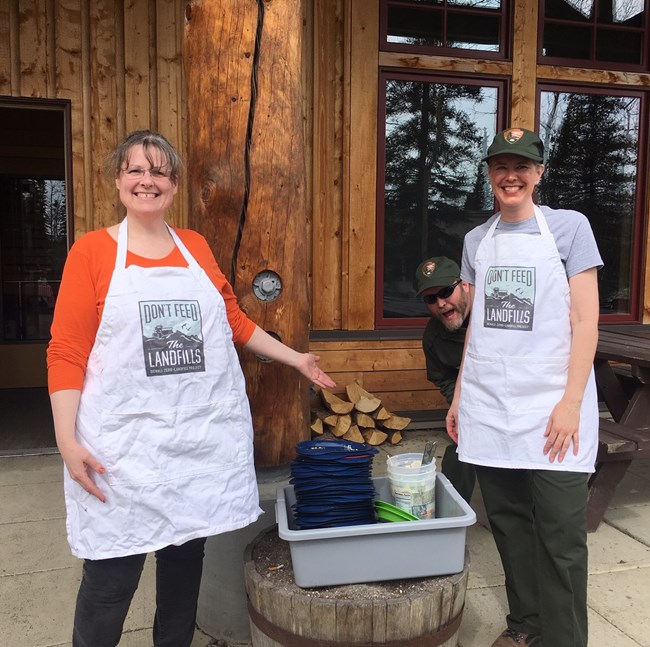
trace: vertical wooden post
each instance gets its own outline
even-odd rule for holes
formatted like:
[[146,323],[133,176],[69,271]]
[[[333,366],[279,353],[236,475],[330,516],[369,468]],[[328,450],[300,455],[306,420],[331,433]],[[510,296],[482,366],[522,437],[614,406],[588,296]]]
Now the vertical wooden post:
[[350,23],[348,43],[350,50],[349,85],[348,95],[349,127],[346,139],[348,160],[344,165],[344,175],[347,185],[348,208],[343,210],[344,231],[346,231],[347,255],[343,262],[344,272],[347,260],[348,279],[343,287],[343,328],[351,330],[370,330],[374,329],[375,287],[376,179],[377,171],[376,145],[378,98],[378,51],[379,27],[375,0],[347,0],[345,19]]
[[[206,236],[223,271],[232,282],[243,309],[261,328],[277,334],[282,341],[302,352],[308,348],[308,295],[307,291],[304,139],[302,117],[301,66],[302,0],[271,2],[260,0],[193,0],[187,4],[184,43],[184,60],[187,82],[188,126],[188,180],[190,187],[190,225]],[[293,459],[295,442],[308,438],[309,385],[295,370],[275,363],[264,363],[245,351],[241,356],[253,413],[257,466],[275,466],[289,463]],[[252,291],[253,280],[261,271],[274,271],[282,280],[282,293],[273,301],[261,301]]]
[[539,3],[526,0],[515,0],[514,7],[514,29],[512,81],[512,100],[510,126],[535,129],[535,116],[537,53]]

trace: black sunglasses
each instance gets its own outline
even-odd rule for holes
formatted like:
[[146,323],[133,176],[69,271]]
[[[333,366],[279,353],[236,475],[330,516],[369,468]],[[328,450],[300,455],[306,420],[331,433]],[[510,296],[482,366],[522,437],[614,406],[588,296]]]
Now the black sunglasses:
[[457,286],[461,283],[461,279],[459,279],[450,285],[442,288],[436,293],[431,294],[427,294],[422,297],[425,303],[431,305],[436,303],[438,299],[446,299],[450,297],[454,291]]

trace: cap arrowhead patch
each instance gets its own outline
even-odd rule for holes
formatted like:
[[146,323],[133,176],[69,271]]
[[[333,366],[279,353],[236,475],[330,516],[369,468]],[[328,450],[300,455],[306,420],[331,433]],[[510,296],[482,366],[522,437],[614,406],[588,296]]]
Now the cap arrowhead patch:
[[503,135],[505,139],[508,143],[513,144],[517,142],[524,134],[523,130],[519,129],[511,129],[504,131]]
[[431,261],[432,262],[427,262],[422,269],[422,273],[426,276],[429,276],[435,271],[436,267],[436,263]]

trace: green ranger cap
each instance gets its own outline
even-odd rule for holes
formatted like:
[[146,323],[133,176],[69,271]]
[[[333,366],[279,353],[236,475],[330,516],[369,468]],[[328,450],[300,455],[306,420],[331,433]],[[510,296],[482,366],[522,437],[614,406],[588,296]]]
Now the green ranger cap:
[[460,278],[460,269],[456,262],[444,256],[430,258],[422,262],[417,269],[415,277],[416,289],[416,296],[420,296],[421,293],[430,288],[435,287],[445,287],[452,284]]
[[510,128],[496,135],[488,149],[487,154],[483,159],[483,162],[498,155],[505,154],[517,155],[538,162],[543,162],[544,156],[544,145],[536,133],[525,129],[517,128]]

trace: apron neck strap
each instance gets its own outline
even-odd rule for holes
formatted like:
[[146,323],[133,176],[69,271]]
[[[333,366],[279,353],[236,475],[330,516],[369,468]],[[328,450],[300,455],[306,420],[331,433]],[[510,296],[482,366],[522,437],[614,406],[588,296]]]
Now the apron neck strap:
[[128,246],[128,219],[125,217],[119,226],[118,230],[117,249],[117,253],[115,265],[115,269],[124,269],[126,266],[126,258]]
[[[533,205],[534,209],[534,215],[536,219],[538,227],[542,236],[546,236],[550,234],[550,231],[546,219],[543,214],[541,210],[537,205]],[[497,217],[490,227],[486,235],[486,238],[492,238],[497,227],[501,219],[501,213],[499,213]]]
[[540,232],[544,236],[550,235],[550,230],[547,223],[546,219],[541,210],[537,205],[534,205],[534,210]]
[[[118,229],[117,252],[115,267],[117,269],[124,269],[126,266],[126,259],[128,248],[128,219],[126,216],[121,222]],[[176,233],[166,222],[165,224],[175,244],[178,248],[191,269],[195,270],[199,267],[197,262]]]

